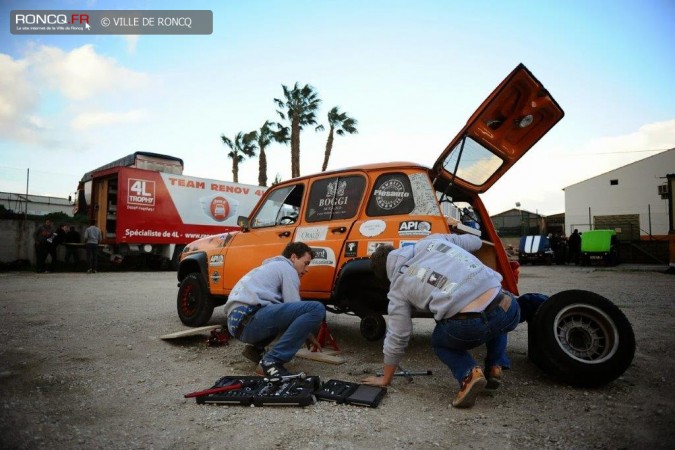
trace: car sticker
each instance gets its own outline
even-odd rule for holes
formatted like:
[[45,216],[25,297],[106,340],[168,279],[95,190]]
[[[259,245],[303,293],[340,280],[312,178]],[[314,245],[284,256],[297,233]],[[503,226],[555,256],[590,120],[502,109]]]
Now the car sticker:
[[358,253],[358,242],[356,241],[350,241],[345,243],[345,254],[344,252],[345,257],[356,257]]
[[404,221],[399,223],[398,234],[402,236],[413,236],[411,235],[428,236],[431,232],[431,223],[426,221]]
[[336,264],[335,259],[335,255],[333,249],[329,247],[311,247],[314,254],[314,257],[310,263],[310,266],[330,266],[335,267]]
[[377,219],[373,220],[369,220],[361,224],[359,228],[359,232],[366,237],[372,237],[377,236],[383,233],[386,228],[386,223],[382,220]]
[[326,226],[317,226],[315,227],[298,227],[296,232],[295,241],[305,242],[310,241],[318,241],[325,240],[327,235],[328,227]]
[[385,241],[381,242],[368,242],[367,255],[368,256],[370,256],[377,248],[378,247],[382,245],[389,245],[393,246],[393,242],[389,241]]
[[214,284],[217,284],[221,278],[219,273],[216,271],[214,271],[211,276],[211,278]]
[[223,255],[212,255],[209,260],[209,266],[212,267],[223,266],[223,263],[224,259]]

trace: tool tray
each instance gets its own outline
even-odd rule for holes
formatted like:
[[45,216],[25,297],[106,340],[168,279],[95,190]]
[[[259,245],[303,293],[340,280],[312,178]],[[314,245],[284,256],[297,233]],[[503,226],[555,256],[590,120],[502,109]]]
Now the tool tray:
[[264,377],[253,376],[249,377],[225,376],[218,380],[212,388],[218,388],[242,384],[242,387],[223,392],[214,393],[203,396],[196,397],[196,403],[201,404],[217,404],[267,406],[307,406],[316,402],[313,392],[320,386],[320,377],[308,377],[304,379],[295,379],[273,383],[265,381]]
[[374,408],[378,406],[387,391],[386,388],[332,379],[322,384],[321,388],[315,391],[315,395],[318,400],[332,401],[343,404],[366,406]]

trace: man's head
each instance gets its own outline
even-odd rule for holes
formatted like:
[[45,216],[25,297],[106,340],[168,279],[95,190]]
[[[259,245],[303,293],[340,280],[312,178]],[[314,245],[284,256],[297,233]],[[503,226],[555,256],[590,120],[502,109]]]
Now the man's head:
[[314,256],[312,249],[304,242],[291,242],[283,249],[282,255],[290,260],[301,278],[307,271],[310,263]]
[[389,254],[395,248],[390,245],[381,245],[376,248],[376,250],[371,254],[370,258],[374,274],[379,280],[389,282],[386,269],[387,258]]

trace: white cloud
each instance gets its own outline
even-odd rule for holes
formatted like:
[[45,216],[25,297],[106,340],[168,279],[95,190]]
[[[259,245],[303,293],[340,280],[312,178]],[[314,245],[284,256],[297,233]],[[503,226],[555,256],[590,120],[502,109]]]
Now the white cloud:
[[34,110],[39,100],[36,90],[32,89],[29,74],[29,64],[24,60],[15,60],[4,54],[0,54],[0,137],[6,137],[22,141],[32,141],[31,136],[34,130],[34,123],[24,123],[25,118]]
[[591,153],[608,152],[614,153],[647,150],[669,149],[675,146],[675,120],[647,124],[639,128],[636,132],[621,136],[600,138],[592,141],[585,147],[585,150]]
[[123,113],[103,112],[96,112],[84,113],[77,116],[69,123],[74,130],[82,131],[90,128],[117,124],[136,123],[143,121],[149,114],[144,110],[132,110]]
[[[67,52],[55,47],[44,46],[32,47],[23,59],[14,59],[8,55],[0,53],[0,139],[26,143],[37,143],[54,142],[58,137],[52,131],[64,128],[60,124],[71,123],[76,129],[86,129],[96,125],[138,122],[148,114],[141,110],[111,113],[104,110],[111,108],[109,100],[115,101],[120,91],[135,91],[147,85],[149,78],[146,74],[133,71],[122,66],[113,58],[98,54],[92,45],[85,45]],[[52,106],[45,103],[46,99],[53,101],[66,100],[65,107],[60,107],[54,113]],[[82,113],[82,101],[86,101],[86,107],[100,110],[95,113]],[[75,110],[76,117],[68,117]]]
[[515,201],[519,201],[526,210],[548,214],[564,212],[564,188],[675,147],[675,119],[643,125],[635,132],[623,135],[598,138],[585,143],[580,143],[579,147],[573,149],[557,147],[538,146],[529,152],[482,197],[492,215],[514,207]]
[[127,45],[127,52],[134,54],[140,37],[139,35],[126,35],[121,37],[126,41]]
[[41,46],[27,58],[39,78],[46,82],[48,86],[60,92],[68,99],[77,101],[91,98],[99,94],[124,89],[136,89],[147,83],[147,76],[122,67],[112,58],[100,55],[95,52],[93,45],[88,44],[67,53],[60,49],[53,47]]

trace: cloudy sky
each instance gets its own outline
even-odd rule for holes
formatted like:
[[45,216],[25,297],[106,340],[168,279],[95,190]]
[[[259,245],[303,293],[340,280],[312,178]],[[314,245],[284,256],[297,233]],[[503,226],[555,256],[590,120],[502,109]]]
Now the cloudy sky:
[[[566,117],[483,197],[492,215],[521,204],[524,209],[549,214],[564,212],[564,187],[675,147],[675,4],[672,0],[494,1],[308,1],[300,0],[198,1],[55,1],[1,0],[0,17],[0,192],[25,192],[28,170],[30,194],[68,197],[85,172],[135,151],[164,153],[184,159],[186,175],[232,181],[232,165],[219,136],[257,129],[267,120],[279,120],[273,100],[282,96],[282,84],[290,86],[297,82],[314,86],[323,102],[318,116],[322,124],[329,109],[336,105],[358,120],[359,134],[336,138],[328,169],[382,161],[413,161],[429,166],[483,100],[517,64],[523,62],[549,90],[565,111]],[[11,9],[197,9],[213,11],[213,34],[198,36],[63,36],[11,35],[8,28]],[[320,172],[327,133],[306,129],[301,135],[301,174]],[[290,176],[290,152],[287,146],[276,145],[269,148],[269,178]],[[257,158],[241,165],[239,182],[257,183]]]

